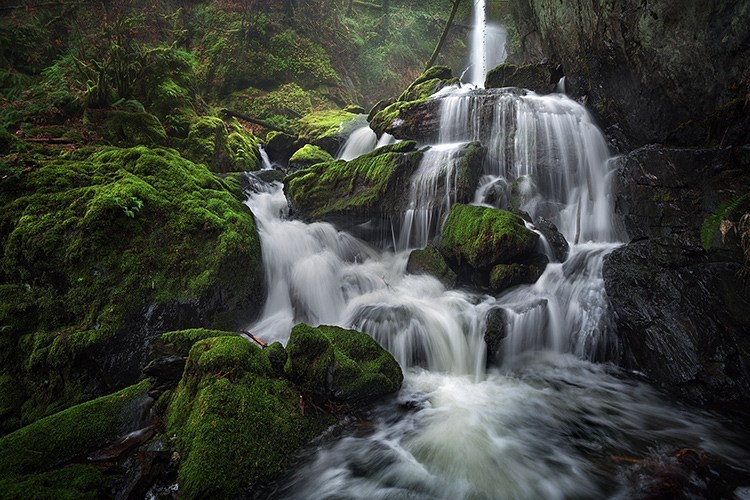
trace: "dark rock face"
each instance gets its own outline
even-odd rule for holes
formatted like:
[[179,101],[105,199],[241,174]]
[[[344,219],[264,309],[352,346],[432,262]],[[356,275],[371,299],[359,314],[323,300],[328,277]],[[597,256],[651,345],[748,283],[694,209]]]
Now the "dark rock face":
[[500,364],[502,357],[502,349],[503,341],[507,336],[505,312],[502,308],[493,308],[488,313],[486,320],[486,325],[484,339],[487,346],[487,365]]
[[562,234],[553,223],[542,217],[538,217],[534,224],[536,228],[545,238],[552,249],[554,256],[559,262],[563,262],[566,260],[569,253],[569,244]]
[[575,98],[585,98],[606,128],[618,123],[633,147],[656,142],[677,145],[711,143],[748,143],[750,119],[746,103],[749,87],[747,69],[750,65],[750,6],[745,2],[725,2],[718,0],[703,2],[675,2],[667,0],[626,0],[583,2],[559,2],[555,0],[511,0],[511,9],[519,31],[524,34],[522,50],[526,59],[534,62],[547,58],[559,61],[566,68],[566,87]]
[[747,399],[750,383],[750,285],[736,276],[741,264],[734,262],[715,262],[708,259],[702,250],[662,239],[637,242],[616,250],[606,258],[603,274],[608,295],[616,315],[618,330],[625,352],[624,365],[643,372],[651,379],[671,392],[697,403],[712,403]]
[[622,216],[625,229],[634,242],[613,252],[604,262],[604,278],[625,353],[622,364],[642,371],[656,383],[677,395],[695,402],[713,402],[747,399],[749,354],[748,346],[750,287],[736,275],[741,267],[741,254],[735,236],[722,241],[717,232],[712,250],[706,254],[700,246],[701,225],[706,217],[717,210],[720,202],[750,191],[747,176],[747,162],[740,147],[717,150],[645,146],[619,159],[615,181],[615,211]]

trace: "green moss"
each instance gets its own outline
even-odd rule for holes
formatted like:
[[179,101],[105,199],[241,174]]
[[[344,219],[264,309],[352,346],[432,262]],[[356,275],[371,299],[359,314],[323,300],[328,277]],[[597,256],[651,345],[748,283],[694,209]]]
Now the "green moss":
[[138,384],[109,395],[75,406],[37,421],[12,433],[0,438],[0,477],[38,472],[67,461],[109,441],[131,430],[132,420],[146,397],[149,386],[148,381],[143,381]]
[[452,208],[443,228],[439,244],[440,251],[460,262],[465,262],[477,269],[488,269],[496,264],[511,262],[532,251],[538,238],[534,232],[526,228],[521,218],[509,212],[485,207],[456,204]]
[[[387,209],[385,205],[389,198],[397,196],[393,187],[399,182],[407,182],[421,157],[421,152],[406,153],[414,148],[414,143],[408,141],[378,149],[348,162],[342,160],[317,164],[289,175],[285,180],[285,189],[293,205],[313,219],[320,219],[334,212],[341,212],[354,210],[365,211]],[[394,203],[398,200],[389,200]]]
[[358,115],[342,110],[327,110],[314,112],[304,116],[297,121],[295,128],[301,141],[311,144],[317,145],[325,149],[330,150],[332,146],[336,148],[343,134],[343,127],[349,122],[355,119]]
[[254,171],[260,168],[260,156],[257,139],[237,121],[225,122],[218,117],[203,116],[191,123],[187,141],[186,156],[195,162],[207,165],[212,171],[219,172],[244,171]]
[[435,277],[443,283],[448,288],[455,286],[457,277],[456,273],[450,268],[444,258],[433,244],[431,244],[423,249],[418,249],[411,252],[407,265],[407,272],[414,274],[429,274]]
[[94,500],[105,496],[105,488],[106,478],[99,470],[92,466],[76,464],[57,470],[31,475],[11,477],[0,480],[0,495],[4,498],[25,499],[23,498],[67,500],[89,499]]
[[373,339],[364,333],[332,326],[311,327],[304,324],[298,324],[293,328],[287,347],[288,358],[285,368],[286,375],[307,392],[323,400],[331,398],[353,404],[371,401],[376,398],[397,391],[401,386],[403,376],[400,368],[392,356]]
[[295,152],[289,160],[290,164],[294,163],[297,164],[304,164],[308,166],[319,163],[333,161],[334,159],[330,154],[321,148],[310,144],[306,144]]
[[195,343],[202,340],[216,337],[233,336],[238,336],[238,333],[219,330],[215,330],[199,328],[200,329],[190,329],[167,332],[161,336],[161,341],[174,347],[175,350],[185,356],[189,354],[190,350]]
[[[14,183],[0,182],[0,239],[3,243],[0,271],[7,285],[0,288],[0,326],[8,327],[2,337],[4,362],[38,400],[26,409],[29,416],[43,414],[51,402],[60,398],[71,379],[60,379],[60,368],[86,364],[87,353],[118,335],[132,335],[120,330],[125,318],[140,311],[146,304],[169,301],[198,301],[221,290],[224,311],[236,315],[262,299],[262,267],[260,261],[260,244],[251,212],[227,188],[225,184],[203,166],[192,163],[172,150],[139,147],[130,149],[105,148],[95,152],[81,151],[40,160]],[[231,324],[232,317],[220,318],[217,309],[208,321]],[[237,275],[248,276],[249,280],[236,280]]]
[[102,134],[107,141],[114,145],[121,146],[154,145],[167,145],[167,136],[165,130],[158,118],[151,114],[143,112],[111,111],[107,113],[101,125]]
[[541,93],[549,93],[552,89],[552,84],[550,81],[550,74],[545,64],[532,64],[520,66],[508,63],[503,63],[488,72],[485,79],[485,88],[492,88],[515,87],[527,89]]
[[330,417],[302,407],[299,393],[286,381],[275,379],[266,353],[245,339],[238,337],[222,337],[198,341],[191,350],[184,376],[174,396],[167,413],[167,429],[177,437],[177,445],[182,457],[178,479],[181,495],[186,498],[231,497],[280,471],[292,454],[331,423]]

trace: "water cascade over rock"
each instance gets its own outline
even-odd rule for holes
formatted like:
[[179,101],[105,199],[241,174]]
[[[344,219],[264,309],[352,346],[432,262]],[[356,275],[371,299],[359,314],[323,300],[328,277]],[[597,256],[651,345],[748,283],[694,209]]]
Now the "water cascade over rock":
[[[400,396],[373,409],[367,425],[352,427],[308,450],[270,498],[625,498],[643,496],[665,470],[642,463],[671,464],[696,481],[677,482],[677,491],[711,496],[712,483],[701,470],[677,459],[686,447],[710,454],[722,470],[746,475],[746,452],[730,444],[732,435],[709,415],[668,404],[653,389],[613,366],[595,362],[615,359],[619,351],[602,274],[603,259],[627,237],[614,221],[609,184],[612,165],[604,138],[582,106],[562,95],[541,96],[522,89],[481,89],[439,85],[439,92],[422,101],[408,101],[377,118],[383,130],[396,130],[424,105],[430,111],[429,132],[408,125],[406,138],[417,138],[416,151],[393,153],[388,148],[345,161],[349,155],[375,147],[373,134],[365,130],[355,132],[339,155],[341,160],[299,171],[286,179],[287,194],[300,215],[349,227],[346,216],[365,226],[364,215],[387,219],[392,237],[365,242],[325,222],[307,224],[291,218],[280,184],[266,185],[247,200],[256,215],[263,246],[269,294],[263,315],[249,330],[264,339],[286,341],[294,323],[329,324],[364,331],[390,352],[406,372]],[[520,242],[516,253],[480,259],[444,230],[443,219],[467,206],[464,226],[477,232],[479,241],[496,237],[504,223]],[[367,204],[369,212],[346,208],[351,200],[360,200],[364,192],[400,202]],[[392,153],[411,158],[408,169],[386,163],[373,170],[371,159]],[[510,273],[510,287],[495,293],[487,282],[502,271]],[[513,273],[533,262],[538,274],[513,281]],[[481,279],[467,278],[466,265],[482,275]],[[391,177],[398,168],[405,178],[396,183]],[[327,191],[332,180],[346,191]],[[363,186],[386,186],[374,193]]]

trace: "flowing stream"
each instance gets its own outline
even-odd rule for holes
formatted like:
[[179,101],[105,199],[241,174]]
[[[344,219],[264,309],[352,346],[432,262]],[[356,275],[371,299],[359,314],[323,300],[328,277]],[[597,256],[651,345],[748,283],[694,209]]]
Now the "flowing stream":
[[[601,273],[604,257],[627,237],[617,230],[609,195],[610,157],[604,139],[584,108],[562,95],[540,96],[518,89],[487,90],[452,87],[432,97],[441,100],[440,140],[428,149],[410,184],[409,203],[387,249],[362,241],[326,223],[307,224],[290,218],[281,185],[257,181],[248,202],[258,220],[269,292],[263,315],[250,329],[265,341],[286,341],[292,326],[298,322],[339,325],[367,332],[394,355],[406,373],[402,391],[370,411],[364,419],[336,429],[305,451],[291,470],[263,495],[274,498],[465,499],[646,498],[676,476],[688,498],[708,498],[715,494],[717,485],[708,486],[704,474],[684,464],[679,451],[689,447],[710,462],[710,475],[748,476],[747,448],[718,416],[674,404],[634,375],[607,363],[618,349]],[[533,222],[542,217],[555,223],[572,247],[562,263],[546,248],[550,263],[536,284],[517,286],[495,297],[470,288],[449,290],[431,276],[406,274],[409,250],[420,248],[439,235],[441,222],[454,202],[455,161],[470,140],[486,146],[482,177],[474,202],[506,209],[514,197]],[[489,369],[484,335],[490,316],[501,310],[505,332],[500,358]],[[338,156],[348,160],[379,146],[374,133],[365,127],[355,130]]]

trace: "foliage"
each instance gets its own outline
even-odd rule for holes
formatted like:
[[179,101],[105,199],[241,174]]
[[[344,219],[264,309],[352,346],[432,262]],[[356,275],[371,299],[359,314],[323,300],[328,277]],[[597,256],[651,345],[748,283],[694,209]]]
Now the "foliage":
[[746,193],[729,200],[720,205],[716,212],[706,218],[702,225],[700,233],[701,245],[705,251],[709,251],[712,247],[713,239],[722,222],[731,214],[741,206],[743,202],[750,199],[750,193]]

